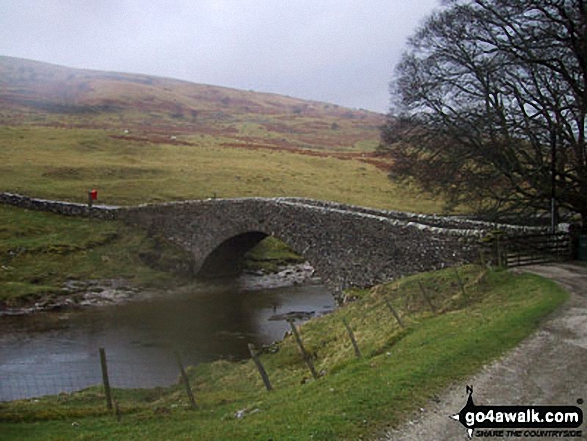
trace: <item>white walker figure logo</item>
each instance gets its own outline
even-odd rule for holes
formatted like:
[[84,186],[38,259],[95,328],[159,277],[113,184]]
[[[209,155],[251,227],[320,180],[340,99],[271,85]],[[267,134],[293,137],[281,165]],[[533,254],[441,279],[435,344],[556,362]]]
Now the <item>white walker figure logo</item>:
[[[543,437],[573,438],[582,436],[582,431],[577,429],[581,427],[583,420],[583,412],[578,406],[476,406],[473,400],[473,389],[470,385],[466,387],[468,397],[466,405],[456,414],[450,417],[461,423],[467,430],[470,439],[474,435],[481,437],[522,437],[526,438]],[[579,399],[577,404],[583,404],[583,400]]]

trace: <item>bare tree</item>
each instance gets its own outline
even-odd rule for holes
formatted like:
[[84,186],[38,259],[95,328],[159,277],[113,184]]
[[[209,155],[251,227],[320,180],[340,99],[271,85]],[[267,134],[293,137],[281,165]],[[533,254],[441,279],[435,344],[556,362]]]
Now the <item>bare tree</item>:
[[558,207],[582,215],[583,226],[587,226],[587,153],[585,139],[587,104],[587,9],[585,0],[450,0],[444,2],[444,7],[432,15],[410,40],[391,86],[393,105],[382,133],[381,149],[394,157],[393,177],[417,180],[426,190],[446,194],[451,204],[467,203],[484,213],[548,211],[553,190]]

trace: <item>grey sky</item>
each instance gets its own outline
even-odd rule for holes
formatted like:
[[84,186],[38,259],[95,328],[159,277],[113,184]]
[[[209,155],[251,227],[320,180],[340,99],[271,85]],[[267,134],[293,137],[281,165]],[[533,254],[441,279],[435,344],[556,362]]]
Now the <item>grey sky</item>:
[[437,0],[0,0],[0,54],[55,63],[71,67],[150,74],[209,84],[276,93],[383,112],[387,111],[389,102],[388,83],[408,37],[437,4]]

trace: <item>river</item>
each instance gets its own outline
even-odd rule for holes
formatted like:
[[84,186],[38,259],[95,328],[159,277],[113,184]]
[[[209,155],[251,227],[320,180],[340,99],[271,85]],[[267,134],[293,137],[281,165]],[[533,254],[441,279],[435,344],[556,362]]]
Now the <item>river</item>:
[[296,311],[314,312],[318,315],[331,311],[335,306],[334,300],[327,288],[320,284],[309,284],[268,289],[247,289],[238,281],[198,283],[169,292],[153,294],[124,304],[40,313],[28,316],[0,317],[0,401],[34,397],[72,391],[102,383],[99,348],[105,348],[111,385],[115,387],[148,387],[169,385],[177,381],[179,370],[174,354],[176,349],[187,366],[220,359],[238,360],[249,356],[247,344],[252,343],[258,346],[282,339],[289,326],[287,322],[280,320],[269,320],[271,316]]

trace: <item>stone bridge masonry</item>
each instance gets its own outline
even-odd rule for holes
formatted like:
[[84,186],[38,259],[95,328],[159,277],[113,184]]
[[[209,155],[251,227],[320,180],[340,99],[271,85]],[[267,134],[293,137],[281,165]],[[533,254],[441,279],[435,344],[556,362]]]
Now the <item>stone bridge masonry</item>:
[[267,236],[276,236],[308,260],[322,279],[336,294],[350,286],[365,287],[413,273],[432,270],[473,261],[478,258],[478,242],[481,237],[494,228],[518,230],[522,228],[450,217],[430,216],[365,208],[299,198],[266,198],[214,199],[141,205],[129,207],[95,206],[38,199],[0,192],[0,202],[32,209],[103,219],[114,219],[146,229],[150,234],[160,234],[194,254],[195,272],[200,276],[226,275],[238,272],[245,252]]

